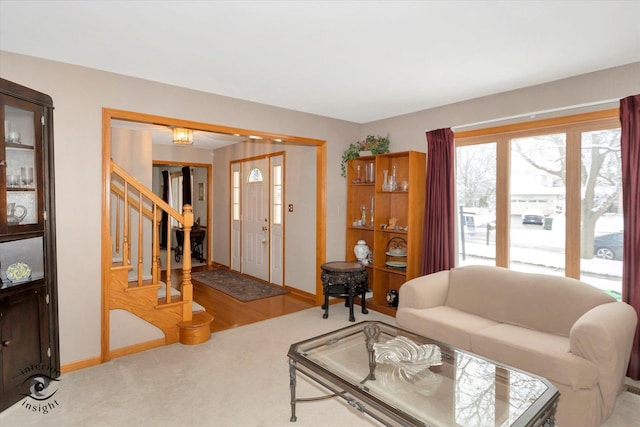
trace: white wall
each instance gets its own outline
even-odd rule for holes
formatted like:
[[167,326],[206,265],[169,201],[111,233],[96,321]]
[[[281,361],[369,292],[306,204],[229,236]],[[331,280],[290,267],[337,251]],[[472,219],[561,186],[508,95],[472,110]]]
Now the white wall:
[[[624,97],[640,93],[640,62],[632,64],[573,77],[544,84],[475,99],[365,124],[361,129],[361,138],[369,134],[390,135],[392,151],[415,150],[426,151],[426,131],[441,128],[452,127],[454,132],[568,115],[619,107],[619,101],[579,108],[566,108],[610,100],[617,100]],[[466,125],[485,121],[492,122],[468,127]],[[522,116],[508,120],[493,121],[515,116]]]
[[[426,151],[424,130],[459,125],[525,113],[617,98],[640,93],[640,63],[615,68],[546,84],[362,125],[229,98],[65,64],[0,51],[1,74],[4,78],[51,95],[54,102],[56,177],[56,199],[61,360],[63,364],[97,357],[100,353],[100,284],[101,147],[102,107],[126,110],[267,132],[327,140],[327,242],[326,259],[332,260],[344,258],[344,241],[346,184],[340,173],[341,153],[349,144],[367,134],[391,135],[391,151],[412,150]],[[229,170],[213,171],[217,174],[227,174]]]

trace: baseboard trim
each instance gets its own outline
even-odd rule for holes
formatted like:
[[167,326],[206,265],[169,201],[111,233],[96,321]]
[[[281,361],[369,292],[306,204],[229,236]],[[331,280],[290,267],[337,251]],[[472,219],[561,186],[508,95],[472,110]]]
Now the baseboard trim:
[[[112,350],[109,352],[109,360],[116,358],[140,352],[166,345],[165,338],[160,338],[155,340],[145,342]],[[90,367],[96,366],[102,363],[100,355],[98,356],[89,358],[61,365],[61,373],[66,373]]]
[[61,366],[61,373],[66,373],[86,368],[98,365],[101,363],[101,358],[98,356],[93,357],[65,364]]
[[288,291],[292,294],[312,303],[315,303],[315,294],[312,294],[290,286],[284,285],[283,288]]
[[120,348],[109,351],[109,358],[111,359],[133,354],[166,345],[165,337],[157,339]]

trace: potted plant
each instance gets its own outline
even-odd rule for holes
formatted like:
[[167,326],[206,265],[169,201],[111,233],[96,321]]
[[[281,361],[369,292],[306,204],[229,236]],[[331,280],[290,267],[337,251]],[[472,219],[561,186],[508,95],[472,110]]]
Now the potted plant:
[[383,154],[389,152],[390,141],[388,137],[384,137],[369,135],[363,140],[355,143],[351,143],[347,149],[343,153],[341,167],[341,175],[346,178],[346,166],[348,161],[360,157],[361,151],[369,151],[373,154]]

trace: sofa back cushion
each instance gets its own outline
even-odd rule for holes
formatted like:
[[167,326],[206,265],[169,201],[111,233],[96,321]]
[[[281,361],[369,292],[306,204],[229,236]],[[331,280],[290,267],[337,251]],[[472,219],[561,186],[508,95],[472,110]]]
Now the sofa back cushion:
[[604,303],[615,302],[614,298],[594,287],[578,280],[557,276],[517,272],[505,268],[484,266],[466,266],[451,269],[446,305],[499,322],[521,326],[568,337],[572,326],[583,314],[592,308]]

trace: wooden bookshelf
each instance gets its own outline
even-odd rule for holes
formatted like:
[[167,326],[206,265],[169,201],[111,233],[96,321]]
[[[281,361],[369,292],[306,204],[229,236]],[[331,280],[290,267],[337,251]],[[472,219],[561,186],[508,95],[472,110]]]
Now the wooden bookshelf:
[[[425,200],[426,154],[415,150],[381,155],[361,157],[348,162],[347,171],[347,195],[346,260],[356,261],[353,249],[359,239],[365,240],[373,254],[372,261],[367,266],[369,277],[369,286],[373,293],[371,300],[367,302],[367,306],[377,311],[395,316],[396,309],[388,304],[386,299],[388,291],[392,289],[399,290],[403,283],[420,275]],[[384,187],[384,170],[388,171],[387,176],[388,182],[395,167],[396,189],[392,191]],[[388,250],[390,245],[398,245],[406,247],[406,256],[390,256]],[[372,163],[376,169],[372,180],[367,178],[366,170]],[[406,263],[406,267],[389,266],[387,263]],[[390,218],[396,218],[396,228],[389,227]],[[365,211],[365,221],[361,226],[357,221],[362,219],[363,206]],[[371,209],[373,203],[373,221],[371,221]],[[407,189],[402,185],[406,182]]]

